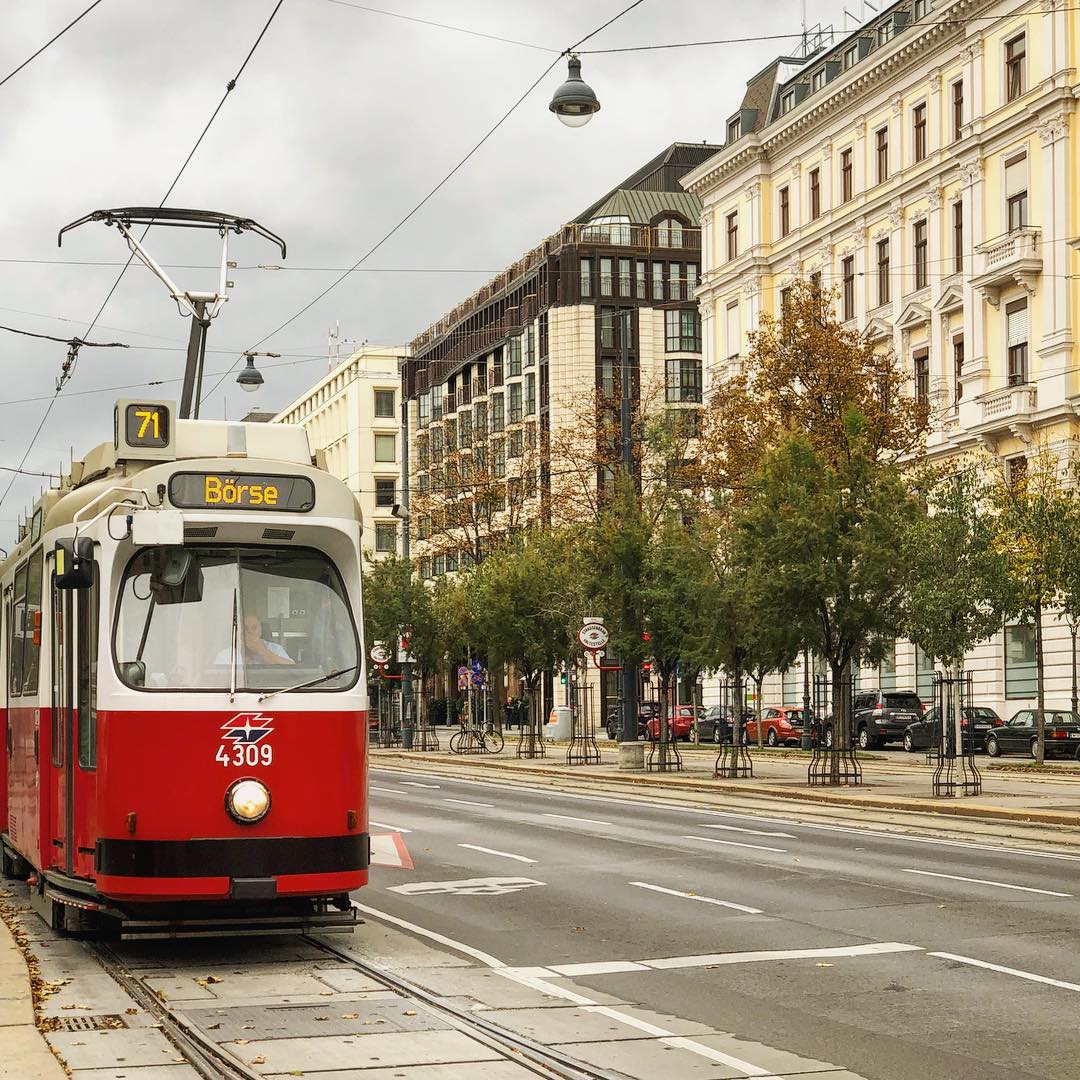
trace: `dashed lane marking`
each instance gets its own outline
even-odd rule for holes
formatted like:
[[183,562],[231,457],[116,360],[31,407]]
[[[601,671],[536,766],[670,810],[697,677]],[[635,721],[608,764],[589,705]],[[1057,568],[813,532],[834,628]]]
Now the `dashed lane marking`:
[[399,782],[404,786],[411,786],[420,788],[439,789],[442,785],[422,783],[415,781],[409,781],[403,780]]
[[796,839],[794,835],[786,832],[761,830],[716,823],[702,823],[698,822],[695,827],[701,828],[736,832],[755,835]]
[[494,804],[449,798],[444,798],[444,802],[460,805],[482,808],[494,808]]
[[705,837],[689,835],[684,835],[682,839],[691,839],[711,843],[750,849],[780,853],[786,853],[787,849],[783,849],[728,840],[724,840],[716,837]]
[[909,868],[902,868],[901,872],[929,877],[1000,888],[1063,898],[1070,898],[1072,894],[1029,887],[985,879],[976,879]]
[[927,955],[1014,976],[1022,979],[1076,992],[1080,992],[1080,984],[1072,983],[1025,971],[995,964],[977,959],[960,955],[943,952],[931,952]]
[[595,819],[591,819],[566,815],[549,813],[543,813],[544,817],[587,824],[591,824],[611,827],[612,823]]
[[689,892],[672,889],[649,883],[637,881],[633,881],[628,884],[647,890],[688,899],[712,905],[728,908],[749,914],[762,914],[762,910],[732,902],[726,901]]
[[529,864],[534,864],[538,861],[521,855],[506,852],[477,845],[462,843],[457,845],[462,848],[468,849],[491,855],[510,859]]
[[388,830],[390,832],[395,832],[405,834],[411,833],[413,830],[405,827],[369,820],[369,825],[374,827]]

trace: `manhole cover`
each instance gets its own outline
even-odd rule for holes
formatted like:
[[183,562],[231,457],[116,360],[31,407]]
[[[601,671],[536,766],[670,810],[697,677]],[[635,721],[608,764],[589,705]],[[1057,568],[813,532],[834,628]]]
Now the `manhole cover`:
[[126,1026],[122,1018],[118,1015],[73,1015],[55,1018],[55,1026],[57,1030],[71,1031],[104,1030],[122,1028]]

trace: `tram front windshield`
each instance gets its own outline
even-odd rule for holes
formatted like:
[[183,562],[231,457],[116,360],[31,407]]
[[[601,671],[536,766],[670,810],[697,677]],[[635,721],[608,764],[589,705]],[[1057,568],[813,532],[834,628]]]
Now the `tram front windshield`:
[[164,547],[143,549],[128,565],[121,588],[114,637],[115,658],[122,681],[135,688],[149,690],[268,690],[294,686],[331,675],[311,690],[340,690],[353,686],[359,674],[357,637],[340,575],[324,554],[308,549],[269,549],[238,547]]

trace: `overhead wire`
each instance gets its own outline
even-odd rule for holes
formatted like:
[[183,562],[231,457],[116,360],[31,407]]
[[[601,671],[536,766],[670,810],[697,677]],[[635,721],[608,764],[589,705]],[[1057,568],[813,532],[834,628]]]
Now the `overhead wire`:
[[[416,215],[464,166],[487,142],[552,70],[560,59],[645,1],[634,0],[629,5],[558,55],[554,59],[453,167],[397,222],[360,256],[356,262],[286,320],[254,343],[247,351],[254,351],[307,312],[352,274]],[[242,353],[230,368],[203,396],[204,403],[218,390],[228,375],[243,358]]]
[[95,0],[90,5],[30,56],[0,80],[0,88],[32,62],[65,34],[102,2],[102,0]]
[[[175,188],[237,83],[283,4],[284,0],[278,0],[236,73],[228,82],[224,93],[159,203],[162,207]],[[76,348],[74,357],[70,353],[62,368],[62,373],[56,389],[19,463],[19,469],[23,468],[61,393],[74,372],[78,353]],[[108,292],[87,329],[81,337],[86,338],[93,330],[119,285],[135,256],[132,252]],[[17,474],[13,474],[0,497],[1,506],[12,489]],[[142,235],[144,239],[151,226],[149,224],[143,231]]]

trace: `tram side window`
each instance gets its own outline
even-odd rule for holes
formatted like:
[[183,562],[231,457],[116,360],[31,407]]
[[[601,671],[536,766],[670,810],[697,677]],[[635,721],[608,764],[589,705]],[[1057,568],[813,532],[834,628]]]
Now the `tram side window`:
[[78,604],[78,761],[80,767],[86,769],[96,768],[96,744],[99,592],[97,568],[96,563],[93,569],[94,577],[92,589],[79,593]]
[[37,694],[41,636],[42,550],[38,549],[15,573],[9,632],[8,672],[9,692],[12,696]]

